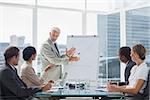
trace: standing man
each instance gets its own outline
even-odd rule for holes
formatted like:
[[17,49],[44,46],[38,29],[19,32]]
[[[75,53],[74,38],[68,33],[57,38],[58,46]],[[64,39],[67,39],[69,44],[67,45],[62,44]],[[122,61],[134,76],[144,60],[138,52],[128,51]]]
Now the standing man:
[[60,29],[57,27],[53,27],[51,30],[51,32],[49,34],[50,37],[48,38],[42,46],[40,51],[42,60],[42,65],[44,68],[42,69],[45,69],[46,66],[50,64],[54,64],[55,66],[53,68],[49,69],[48,73],[48,77],[45,79],[43,80],[46,82],[49,80],[56,80],[61,79],[62,71],[62,67],[61,65],[67,64],[71,61],[77,61],[80,59],[77,57],[73,57],[73,56],[75,52],[75,48],[71,48],[71,49],[67,51],[66,49],[66,54],[62,55],[60,55],[56,42],[56,41],[58,38],[60,34]]
[[16,47],[12,47],[14,46],[7,48],[5,52],[4,53],[5,61],[5,65],[1,67],[0,68],[0,100],[31,100],[32,97],[36,92],[43,91],[41,90],[45,91],[51,88],[51,83],[49,83],[38,88],[33,88],[27,87],[27,86],[20,78],[17,73],[17,71],[15,67],[17,64],[18,66],[19,56],[19,49]]
[[129,83],[128,78],[129,80],[130,72],[132,68],[135,64],[136,63],[132,61],[130,54],[131,54],[131,50],[130,47],[124,46],[126,47],[121,47],[119,50],[119,57],[120,61],[126,64],[125,73],[124,71],[125,83],[126,85]]

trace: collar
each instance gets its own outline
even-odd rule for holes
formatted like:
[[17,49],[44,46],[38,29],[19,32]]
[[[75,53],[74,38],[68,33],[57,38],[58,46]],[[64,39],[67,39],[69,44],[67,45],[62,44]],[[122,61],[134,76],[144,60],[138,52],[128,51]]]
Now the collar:
[[129,59],[125,64],[127,65],[130,61]]
[[32,67],[32,64],[31,64],[27,62],[25,62],[25,64],[31,67]]
[[144,61],[139,65],[136,65],[139,67],[144,65],[145,64],[147,63]]
[[53,42],[50,37],[49,39],[52,43],[53,44],[57,42]]
[[9,64],[10,66],[10,68],[11,66],[14,71],[15,69],[15,67],[13,65]]

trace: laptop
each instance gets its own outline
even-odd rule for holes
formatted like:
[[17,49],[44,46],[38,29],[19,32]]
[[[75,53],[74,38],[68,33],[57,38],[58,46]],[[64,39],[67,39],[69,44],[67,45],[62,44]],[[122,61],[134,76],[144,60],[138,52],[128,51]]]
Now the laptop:
[[65,72],[61,80],[57,81],[56,84],[47,92],[58,92],[60,90],[58,89],[63,89],[65,85],[65,80],[68,74],[69,73]]

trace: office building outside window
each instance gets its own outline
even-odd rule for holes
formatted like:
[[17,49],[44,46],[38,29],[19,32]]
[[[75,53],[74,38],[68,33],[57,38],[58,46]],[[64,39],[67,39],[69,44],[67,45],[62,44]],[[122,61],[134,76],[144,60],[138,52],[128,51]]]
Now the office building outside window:
[[120,63],[117,56],[118,50],[120,47],[120,14],[118,13],[113,13],[115,14],[103,15],[98,15],[98,21],[97,19],[98,24],[97,28],[98,30],[98,34],[100,37],[100,57],[99,74],[99,78],[113,78],[115,80],[119,80],[120,76]]
[[150,52],[150,16],[149,11],[150,13],[150,7],[145,7],[143,8],[138,9],[127,11],[126,14],[126,29],[127,35],[126,33],[127,41],[127,45],[131,46],[136,44],[139,43],[143,44],[147,49],[147,53],[149,56]]

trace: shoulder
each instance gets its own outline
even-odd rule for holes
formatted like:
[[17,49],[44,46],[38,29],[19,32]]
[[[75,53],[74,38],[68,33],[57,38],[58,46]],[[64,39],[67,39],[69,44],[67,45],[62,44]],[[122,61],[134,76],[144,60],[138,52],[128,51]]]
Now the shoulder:
[[33,68],[31,66],[27,64],[23,64],[21,67],[21,73],[27,72]]
[[149,68],[146,63],[144,63],[140,66],[140,70],[144,72],[146,71],[146,73],[149,69]]
[[47,40],[42,44],[41,49],[42,50],[48,48],[50,48],[52,46],[52,42],[49,40]]
[[139,74],[143,75],[148,73],[149,69],[149,68],[145,62],[141,64],[138,68],[138,70]]
[[137,64],[131,60],[130,62],[133,66]]
[[131,69],[131,73],[132,73],[136,71],[137,65],[134,65]]
[[148,68],[146,63],[144,63],[139,66],[137,67],[139,67],[137,72],[138,74],[137,75],[138,79],[141,79],[146,80],[148,75],[149,70],[149,66]]
[[21,70],[23,70],[27,69],[28,65],[29,64],[23,63],[21,67]]
[[52,44],[52,41],[50,39],[46,39],[48,40],[44,41],[42,45],[48,45]]
[[130,60],[128,64],[127,65],[128,67],[132,67],[137,64],[131,60]]
[[4,78],[6,76],[14,76],[14,74],[12,70],[11,68],[10,70],[10,68],[6,66],[2,66],[0,69],[0,77],[2,78],[3,77]]
[[28,72],[33,71],[33,67],[28,65],[27,67],[26,65],[25,71]]

